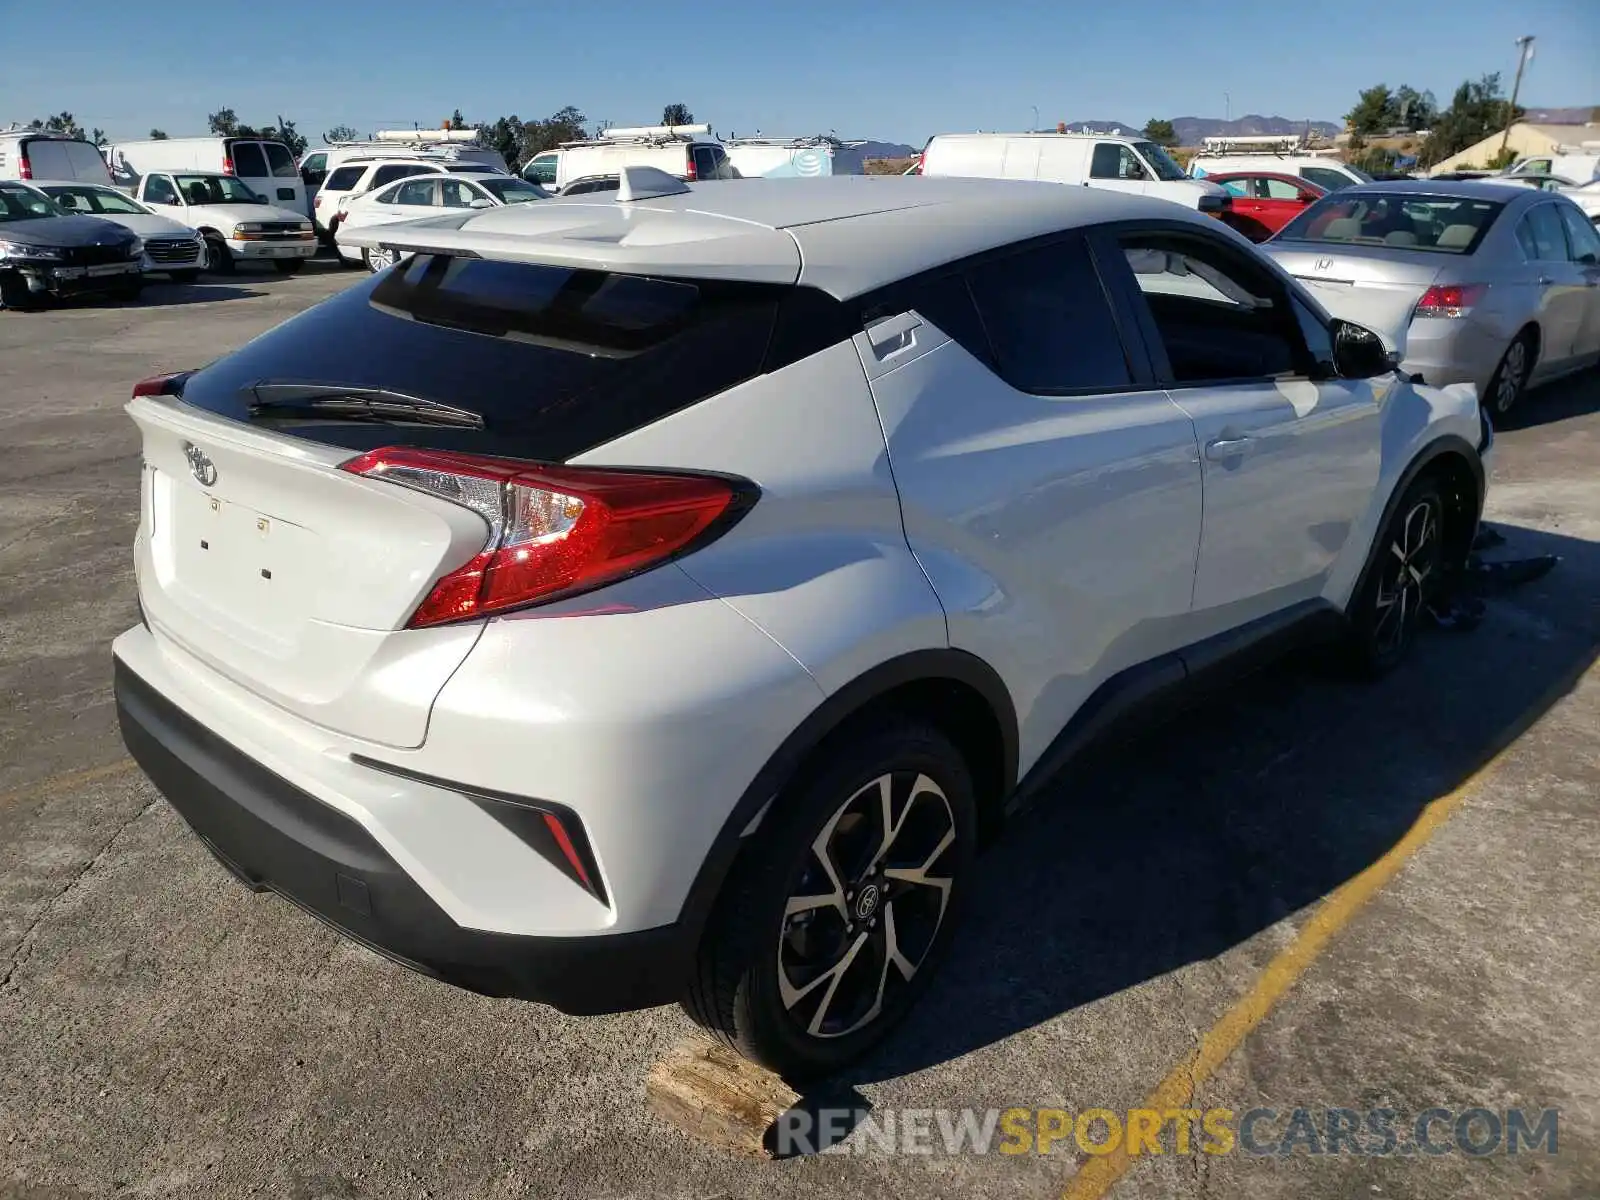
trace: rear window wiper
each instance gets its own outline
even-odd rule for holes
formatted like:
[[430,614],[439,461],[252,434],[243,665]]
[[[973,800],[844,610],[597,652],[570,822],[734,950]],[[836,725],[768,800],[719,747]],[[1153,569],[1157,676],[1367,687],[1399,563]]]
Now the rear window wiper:
[[486,425],[480,413],[379,387],[267,381],[244,390],[250,400],[249,415],[253,418],[281,419],[285,418],[443,427],[482,430]]

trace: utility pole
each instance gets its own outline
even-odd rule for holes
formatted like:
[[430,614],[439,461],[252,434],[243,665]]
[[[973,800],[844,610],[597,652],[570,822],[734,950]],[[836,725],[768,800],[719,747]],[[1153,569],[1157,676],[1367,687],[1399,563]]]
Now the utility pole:
[[1225,120],[1231,121],[1231,97],[1229,93],[1224,92],[1225,104]]
[[1499,154],[1504,155],[1507,148],[1510,129],[1516,118],[1516,104],[1526,63],[1532,56],[1532,45],[1535,39],[1534,35],[1525,35],[1515,39],[1519,52],[1519,58]]
[[1031,106],[1033,114],[1034,120],[1029,132],[1033,132],[1037,131],[1039,122],[1039,111],[1038,106]]

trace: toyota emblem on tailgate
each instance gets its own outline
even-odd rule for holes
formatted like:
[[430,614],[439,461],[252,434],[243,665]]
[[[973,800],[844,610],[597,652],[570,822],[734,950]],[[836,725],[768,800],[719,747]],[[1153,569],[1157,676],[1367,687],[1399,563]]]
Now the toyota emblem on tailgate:
[[216,483],[218,475],[215,465],[205,453],[193,444],[186,441],[183,445],[183,451],[193,475],[202,486],[209,487]]

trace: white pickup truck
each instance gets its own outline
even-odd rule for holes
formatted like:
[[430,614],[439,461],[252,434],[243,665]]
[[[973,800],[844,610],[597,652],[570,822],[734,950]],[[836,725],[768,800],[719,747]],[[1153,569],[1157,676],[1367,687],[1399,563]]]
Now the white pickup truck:
[[203,172],[154,172],[141,177],[133,191],[134,197],[202,233],[207,245],[207,269],[213,272],[230,272],[240,261],[270,261],[280,273],[295,274],[315,252],[316,242],[312,224],[304,214],[270,204],[234,176]]

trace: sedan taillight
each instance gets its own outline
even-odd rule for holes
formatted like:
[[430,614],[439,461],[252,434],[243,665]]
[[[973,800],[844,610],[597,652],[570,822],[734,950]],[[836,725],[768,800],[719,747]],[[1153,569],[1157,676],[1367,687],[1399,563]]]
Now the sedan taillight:
[[449,452],[393,447],[368,452],[341,464],[345,471],[415,489],[476,511],[490,528],[485,545],[472,559],[439,579],[407,624],[420,628],[501,612],[586,591],[657,566],[720,535],[750,506],[753,486],[715,476],[555,466]]
[[1418,302],[1414,311],[1414,317],[1461,318],[1469,315],[1471,308],[1482,299],[1487,290],[1487,284],[1458,284],[1454,285],[1437,285],[1429,287]]

